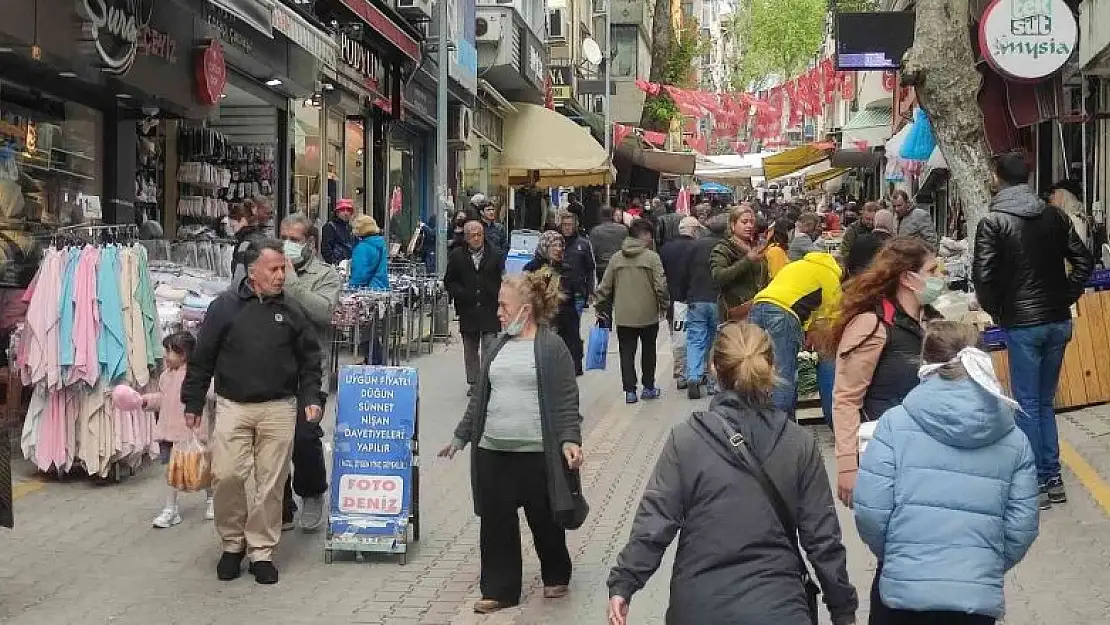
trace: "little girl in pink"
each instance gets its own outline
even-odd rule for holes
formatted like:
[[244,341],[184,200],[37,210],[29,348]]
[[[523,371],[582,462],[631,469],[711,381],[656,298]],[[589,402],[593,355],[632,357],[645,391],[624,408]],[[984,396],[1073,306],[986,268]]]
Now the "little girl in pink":
[[[159,441],[162,464],[168,464],[174,443],[182,443],[188,440],[192,434],[185,420],[183,403],[179,400],[188,362],[196,345],[195,337],[186,332],[176,332],[162,340],[165,349],[164,364],[165,368],[158,381],[159,392],[143,395],[143,408],[159,412],[154,431],[154,439]],[[153,521],[154,528],[168,528],[181,523],[178,505],[178,490],[167,486],[168,491],[163,510]],[[205,414],[195,431],[199,440],[206,441],[209,433],[208,418]],[[206,521],[214,519],[212,491],[207,489]]]

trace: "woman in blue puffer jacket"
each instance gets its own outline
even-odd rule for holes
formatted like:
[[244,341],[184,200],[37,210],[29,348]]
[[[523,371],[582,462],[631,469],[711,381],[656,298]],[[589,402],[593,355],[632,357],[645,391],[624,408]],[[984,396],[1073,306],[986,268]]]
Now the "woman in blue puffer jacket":
[[872,594],[870,625],[937,623],[948,625],[991,625],[1004,614],[1003,575],[1023,558],[1038,534],[1038,488],[1032,450],[1024,434],[1015,427],[1013,412],[1018,404],[1002,394],[989,356],[974,347],[978,336],[973,327],[947,320],[930,323],[924,342],[920,384],[909,393],[901,405],[884,413],[862,458],[854,494],[854,509],[858,532],[881,562]]
[[361,214],[352,221],[352,231],[361,239],[352,251],[349,285],[353,289],[364,288],[375,290],[389,290],[388,263],[388,251],[380,229],[373,217]]

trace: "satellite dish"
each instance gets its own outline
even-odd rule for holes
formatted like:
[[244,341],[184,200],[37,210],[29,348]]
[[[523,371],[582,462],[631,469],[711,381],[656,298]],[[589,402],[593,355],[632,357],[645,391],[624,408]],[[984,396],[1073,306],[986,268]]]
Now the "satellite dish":
[[581,45],[583,56],[592,64],[597,65],[601,63],[603,56],[600,46],[593,38],[585,38]]

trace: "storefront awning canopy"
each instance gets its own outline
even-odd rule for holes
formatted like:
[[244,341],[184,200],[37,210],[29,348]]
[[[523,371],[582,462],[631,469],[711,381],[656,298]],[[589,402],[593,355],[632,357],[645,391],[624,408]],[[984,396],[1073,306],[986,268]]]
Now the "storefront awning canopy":
[[514,102],[515,113],[509,114],[504,121],[504,142],[501,158],[500,172],[513,184],[530,182],[542,187],[601,185],[612,181],[612,171],[605,150],[584,128],[557,112],[535,104]]
[[807,175],[804,180],[804,185],[806,189],[810,189],[818,187],[826,182],[839,178],[848,172],[848,168],[831,167],[826,170]]
[[772,181],[793,174],[809,166],[825,160],[829,158],[829,151],[807,145],[797,147],[763,159],[762,164],[765,180]]
[[871,106],[857,112],[842,128],[842,135],[841,144],[846,148],[865,149],[882,145],[891,134],[892,130],[892,107],[885,104]]
[[690,175],[695,173],[695,166],[696,156],[692,153],[667,151],[650,148],[638,137],[633,136],[626,138],[616,150],[628,158],[633,164],[658,173],[680,175]]

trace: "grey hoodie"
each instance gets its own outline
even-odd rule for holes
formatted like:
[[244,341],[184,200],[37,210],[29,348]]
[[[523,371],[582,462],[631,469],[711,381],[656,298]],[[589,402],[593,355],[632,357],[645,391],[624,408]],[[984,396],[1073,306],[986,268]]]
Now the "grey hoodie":
[[991,200],[990,210],[1007,213],[1021,218],[1030,218],[1039,216],[1045,210],[1045,203],[1035,195],[1027,184],[1021,184],[1001,189]]

